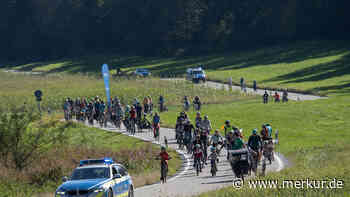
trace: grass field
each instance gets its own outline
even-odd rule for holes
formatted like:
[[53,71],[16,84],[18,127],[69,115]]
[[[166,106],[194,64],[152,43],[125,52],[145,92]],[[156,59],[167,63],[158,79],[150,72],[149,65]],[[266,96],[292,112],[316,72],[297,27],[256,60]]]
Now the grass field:
[[[350,73],[349,46],[348,42],[334,41],[321,41],[319,42],[306,42],[247,51],[201,57],[169,58],[149,58],[139,57],[97,56],[67,60],[64,65],[56,65],[56,69],[51,69],[52,65],[62,61],[35,63],[30,65],[20,64],[14,68],[26,70],[45,70],[51,72],[64,72],[68,73],[87,72],[93,74],[99,72],[100,62],[106,62],[114,66],[121,66],[130,71],[138,67],[148,67],[156,74],[174,75],[183,73],[185,68],[201,63],[205,64],[210,79],[225,81],[230,75],[237,83],[242,75],[249,83],[255,78],[260,85],[271,87],[286,87],[294,89],[328,95],[329,99],[323,100],[296,102],[290,102],[286,104],[274,104],[262,105],[260,98],[250,96],[245,97],[235,93],[226,93],[219,91],[200,89],[205,100],[208,104],[203,107],[202,114],[208,114],[215,128],[220,128],[225,120],[229,119],[233,124],[244,129],[245,140],[253,128],[260,128],[263,123],[271,123],[274,129],[278,129],[280,134],[280,144],[276,149],[285,155],[293,165],[279,173],[273,173],[266,177],[258,178],[274,180],[293,179],[298,180],[307,178],[319,180],[338,178],[344,181],[344,189],[331,190],[323,189],[270,189],[258,190],[246,188],[236,191],[231,187],[201,195],[201,197],[212,196],[343,196],[350,196],[350,169],[347,165],[350,161],[349,143],[350,137],[349,131],[350,123]],[[176,116],[181,109],[178,103],[184,94],[195,95],[200,93],[191,94],[192,90],[183,86],[184,90],[170,96],[169,111],[161,115],[163,126],[174,127]],[[51,85],[46,86],[47,91],[51,90],[59,95],[54,100],[67,95],[82,95],[72,79],[69,84],[77,91],[69,92],[54,82],[56,89]],[[134,87],[138,94],[144,94],[144,83],[128,81],[128,87]],[[86,87],[94,87],[87,90],[91,96],[97,93],[94,88],[101,89],[102,84],[97,87],[93,79],[85,81]],[[170,95],[173,91],[175,85],[164,83],[164,91],[164,95]],[[31,93],[32,89],[24,91],[18,95]],[[22,81],[27,77],[21,76],[14,81]],[[49,84],[52,79],[40,82]],[[191,112],[189,117],[193,118],[195,113]],[[13,88],[18,86],[14,84],[8,86]],[[12,98],[7,95],[2,98]],[[61,78],[69,77],[65,75]]]
[[[63,102],[65,98],[70,97],[74,99],[78,97],[82,97],[93,98],[98,95],[103,99],[105,94],[103,81],[93,76],[77,75],[73,76],[67,75],[53,75],[41,77],[39,76],[31,76],[20,74],[12,74],[0,72],[0,81],[2,85],[0,95],[3,104],[17,103],[16,104],[27,102],[28,104],[35,105],[34,91],[40,88],[43,92],[43,99],[42,104],[43,108],[62,109]],[[241,96],[235,92],[230,93],[222,90],[210,90],[195,86],[193,84],[180,81],[178,82],[172,82],[155,78],[148,80],[111,80],[111,93],[112,97],[117,96],[125,104],[132,104],[134,98],[138,98],[141,103],[145,96],[150,95],[153,99],[154,104],[157,105],[158,99],[161,94],[165,97],[167,105],[182,105],[183,96],[186,95],[192,98],[196,95],[200,96],[203,103],[226,103],[235,100],[247,99],[247,96]],[[252,95],[248,98],[254,98]]]
[[100,68],[103,63],[108,63],[112,69],[119,67],[129,72],[141,67],[150,69],[154,75],[167,76],[184,75],[186,68],[202,64],[207,71],[209,79],[226,82],[230,76],[235,83],[239,83],[239,78],[244,77],[249,86],[253,80],[257,80],[258,86],[262,87],[279,88],[286,88],[321,94],[340,93],[349,93],[350,89],[349,75],[350,43],[347,41],[305,41],[301,42],[273,46],[266,48],[261,48],[244,51],[228,52],[224,54],[216,54],[193,57],[179,57],[173,58],[154,57],[124,56],[113,54],[90,55],[83,57],[65,59],[47,62],[21,62],[4,64],[9,68],[14,69],[40,71],[51,73],[88,73],[94,75],[100,75]]

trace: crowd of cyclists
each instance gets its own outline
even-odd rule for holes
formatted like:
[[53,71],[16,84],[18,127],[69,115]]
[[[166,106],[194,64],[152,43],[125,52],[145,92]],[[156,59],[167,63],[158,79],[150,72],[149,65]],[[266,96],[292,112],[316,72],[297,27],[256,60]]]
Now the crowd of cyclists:
[[[247,143],[244,143],[242,129],[232,125],[228,119],[221,128],[225,136],[220,136],[220,131],[217,129],[213,132],[212,124],[207,115],[202,116],[200,112],[202,103],[199,97],[195,96],[192,102],[194,111],[197,111],[193,123],[189,118],[186,111],[190,110],[190,102],[186,95],[182,100],[184,109],[177,117],[175,128],[175,138],[179,149],[184,150],[189,154],[191,154],[194,161],[193,167],[195,168],[198,175],[210,160],[212,176],[215,176],[218,170],[217,166],[218,158],[223,148],[227,150],[236,150],[244,148],[248,148],[255,160],[250,163],[257,164],[251,168],[256,172],[257,165],[262,155],[271,162],[273,159],[273,154],[271,149],[266,149],[266,147],[271,147],[272,141],[272,127],[268,124],[263,124],[260,134],[254,129]],[[92,125],[97,122],[102,127],[107,127],[108,122],[112,123],[115,127],[121,129],[122,123],[128,132],[134,135],[137,129],[140,133],[144,128],[153,131],[153,137],[159,141],[161,120],[159,114],[155,112],[153,102],[150,96],[145,97],[141,105],[136,97],[131,105],[123,105],[117,97],[111,100],[110,104],[106,103],[98,96],[91,99],[85,98],[77,98],[74,100],[67,98],[63,103],[64,116],[66,120],[70,120],[74,118],[78,121],[87,122]],[[160,96],[158,99],[158,111],[161,112],[167,110],[164,97]],[[167,163],[167,158],[163,155],[168,155],[162,147],[162,164]],[[208,155],[208,148],[210,152]]]
[[[271,162],[273,161],[273,148],[272,132],[272,128],[270,124],[264,124],[259,134],[257,133],[257,129],[254,129],[247,143],[244,142],[243,137],[242,129],[238,129],[238,127],[231,125],[230,121],[226,120],[224,125],[222,128],[224,132],[224,136],[220,136],[220,132],[217,128],[212,134],[212,126],[208,116],[206,114],[202,117],[200,112],[197,112],[194,123],[192,123],[186,112],[182,111],[177,118],[175,129],[176,133],[175,139],[176,138],[179,149],[186,149],[188,154],[192,154],[192,158],[194,159],[194,163],[193,167],[195,167],[198,174],[207,163],[208,159],[210,162],[212,175],[215,176],[217,170],[217,162],[219,162],[218,156],[220,155],[222,149],[231,150],[238,150],[246,147],[253,155],[257,155],[255,161],[251,161],[256,167],[252,166],[252,168],[255,172],[262,155]],[[208,146],[211,153],[208,156]],[[229,154],[227,154],[227,159],[229,159]]]
[[[124,125],[127,131],[134,135],[138,131],[142,131],[143,129],[154,130],[154,137],[159,139],[160,118],[157,112],[153,113],[154,109],[152,98],[149,96],[145,97],[141,105],[137,98],[134,99],[132,105],[123,105],[117,97],[111,100],[110,104],[106,103],[98,96],[91,99],[85,98],[77,98],[74,100],[68,97],[64,102],[63,107],[65,120],[71,120],[74,118],[78,121],[84,122],[87,121],[90,125],[94,125],[94,123],[98,123],[102,127],[107,127],[108,121],[112,124],[117,128],[121,129],[121,125]],[[159,112],[166,110],[165,101],[161,95],[158,100],[159,108]],[[152,121],[149,120],[151,116]]]

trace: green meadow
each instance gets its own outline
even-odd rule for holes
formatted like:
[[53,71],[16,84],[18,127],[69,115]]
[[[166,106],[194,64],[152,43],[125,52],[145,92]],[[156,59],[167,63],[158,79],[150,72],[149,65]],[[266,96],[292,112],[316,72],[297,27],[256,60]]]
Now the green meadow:
[[[206,69],[209,79],[224,82],[231,76],[237,84],[242,76],[250,86],[253,80],[257,80],[259,87],[276,88],[286,88],[296,91],[323,95],[327,95],[328,99],[282,103],[276,104],[271,102],[266,105],[262,105],[260,97],[232,92],[202,88],[186,82],[167,81],[155,78],[147,79],[116,79],[112,83],[112,95],[117,95],[126,103],[130,103],[135,96],[141,99],[146,95],[151,95],[154,100],[161,94],[165,96],[169,111],[161,114],[162,125],[168,127],[174,127],[176,117],[182,109],[181,98],[185,95],[192,97],[198,94],[205,103],[201,113],[209,116],[214,128],[220,129],[225,120],[230,120],[235,125],[243,129],[245,140],[249,137],[252,129],[261,127],[262,123],[270,123],[274,129],[278,129],[281,143],[276,147],[278,152],[282,153],[290,163],[289,167],[277,173],[272,173],[265,177],[257,177],[257,179],[276,180],[293,179],[297,180],[304,179],[327,180],[335,178],[344,181],[344,188],[337,189],[250,189],[246,186],[241,190],[237,191],[230,187],[200,195],[201,197],[212,196],[319,196],[348,196],[350,192],[349,144],[350,138],[349,130],[350,126],[350,58],[349,43],[340,41],[307,41],[278,46],[197,57],[182,57],[168,58],[129,56],[124,56],[112,54],[97,55],[46,62],[22,63],[8,63],[8,68],[13,69],[35,71],[42,71],[50,75],[36,76],[31,76],[19,74],[1,74],[1,97],[2,103],[21,103],[25,101],[34,104],[33,91],[39,88],[44,90],[45,98],[43,106],[52,108],[59,112],[63,98],[69,96],[73,98],[87,96],[103,95],[103,83],[99,76],[101,63],[108,63],[112,69],[119,67],[124,71],[131,73],[135,68],[149,68],[156,76],[182,76],[187,67],[203,64]],[[190,109],[189,115],[194,120],[194,112]]]

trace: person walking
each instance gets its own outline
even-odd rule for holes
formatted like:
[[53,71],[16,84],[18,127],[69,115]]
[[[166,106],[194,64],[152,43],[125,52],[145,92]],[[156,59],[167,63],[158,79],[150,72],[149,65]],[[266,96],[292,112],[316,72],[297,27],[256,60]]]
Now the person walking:
[[256,93],[257,89],[257,83],[255,79],[253,82],[253,89]]
[[278,92],[275,92],[274,99],[275,99],[275,103],[279,103],[280,101],[280,96]]
[[243,90],[244,78],[242,77],[241,77],[240,81],[240,85],[242,92]]
[[266,90],[265,91],[265,92],[263,96],[263,103],[266,104],[268,103],[268,98],[269,96]]

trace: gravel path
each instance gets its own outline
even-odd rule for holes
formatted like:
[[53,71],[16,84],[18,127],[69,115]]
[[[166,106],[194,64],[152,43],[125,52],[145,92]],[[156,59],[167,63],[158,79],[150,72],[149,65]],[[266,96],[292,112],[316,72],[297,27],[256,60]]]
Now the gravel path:
[[[288,92],[288,99],[296,101],[316,100],[319,99],[327,99],[327,97],[323,97],[315,95],[305,94],[298,93]],[[206,83],[202,84],[197,84],[206,87],[217,89],[224,89],[228,91],[229,89],[229,85],[227,84],[222,83],[218,82],[208,81]],[[257,89],[257,91],[255,91],[251,88],[246,88],[246,92],[249,94],[263,95],[265,92],[265,90],[263,89]],[[241,87],[239,86],[233,85],[232,88],[233,91],[241,91]],[[182,78],[167,78],[169,79],[164,79],[167,80],[186,80]],[[274,91],[267,90],[270,95],[272,95],[276,92]],[[282,100],[282,92],[280,91],[276,91],[280,94]]]

